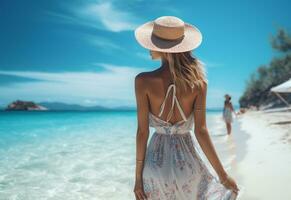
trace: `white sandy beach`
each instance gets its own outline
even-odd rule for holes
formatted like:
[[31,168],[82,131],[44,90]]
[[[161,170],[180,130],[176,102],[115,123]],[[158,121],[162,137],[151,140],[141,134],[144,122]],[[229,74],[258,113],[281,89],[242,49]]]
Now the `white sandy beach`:
[[242,188],[239,200],[287,200],[291,199],[291,186],[290,182],[291,178],[291,111],[287,112],[272,110],[267,111],[249,111],[236,119],[233,125],[233,135],[228,138],[232,140],[236,154],[236,158],[232,162],[229,172],[237,182],[240,188]]

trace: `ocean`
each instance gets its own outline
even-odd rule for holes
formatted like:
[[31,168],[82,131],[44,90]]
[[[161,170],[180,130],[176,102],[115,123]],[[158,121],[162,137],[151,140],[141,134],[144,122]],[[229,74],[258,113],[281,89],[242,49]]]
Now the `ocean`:
[[[135,111],[82,112],[78,111],[38,112],[17,112],[0,112],[0,200],[120,200],[134,199],[133,187],[134,187],[136,139],[137,119]],[[234,154],[232,142],[227,134],[221,116],[221,112],[207,112],[207,122],[210,135],[225,168],[230,169]],[[203,159],[207,162],[201,149],[200,153]],[[193,133],[193,141],[199,146]],[[155,129],[151,129],[149,140]]]

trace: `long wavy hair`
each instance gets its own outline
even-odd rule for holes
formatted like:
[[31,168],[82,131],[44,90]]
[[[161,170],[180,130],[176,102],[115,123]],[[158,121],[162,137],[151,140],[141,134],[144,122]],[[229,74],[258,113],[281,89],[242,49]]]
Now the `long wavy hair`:
[[191,51],[186,51],[188,52],[176,53],[163,53],[163,55],[166,59],[168,62],[169,68],[173,78],[174,83],[179,86],[181,86],[186,92],[189,87],[193,90],[195,88],[201,89],[202,86],[208,82],[206,78],[206,72],[204,67],[204,63],[194,56],[193,56]]

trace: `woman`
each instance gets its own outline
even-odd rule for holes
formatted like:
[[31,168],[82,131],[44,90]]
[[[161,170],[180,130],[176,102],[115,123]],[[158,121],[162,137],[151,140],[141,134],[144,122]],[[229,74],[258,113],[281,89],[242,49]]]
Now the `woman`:
[[231,100],[231,96],[227,94],[226,93],[225,97],[223,113],[223,118],[226,124],[227,131],[228,135],[231,134],[231,124],[233,120],[232,112],[233,113],[235,114],[235,113],[234,109],[230,100]]
[[[150,50],[152,59],[160,59],[162,63],[160,68],[150,72],[142,72],[135,77],[135,91],[136,95],[138,127],[136,141],[136,175],[134,191],[137,200],[145,199],[152,200],[172,200],[235,199],[239,190],[235,182],[226,172],[219,159],[209,136],[206,124],[206,99],[207,83],[201,63],[191,55],[191,50],[199,46],[202,40],[201,32],[194,26],[184,23],[181,19],[170,16],[164,16],[144,24],[135,30],[136,39],[142,46]],[[219,176],[219,180],[211,174],[194,146],[190,132],[193,128],[193,122],[195,126],[195,136],[211,164]],[[149,133],[149,126],[156,129],[147,147]]]

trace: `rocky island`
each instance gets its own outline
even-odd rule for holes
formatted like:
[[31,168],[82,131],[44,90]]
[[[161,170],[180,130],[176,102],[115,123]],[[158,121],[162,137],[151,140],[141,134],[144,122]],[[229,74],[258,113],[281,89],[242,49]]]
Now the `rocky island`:
[[8,111],[38,111],[49,110],[46,107],[39,105],[31,101],[24,101],[18,100],[16,101],[15,101],[9,104],[5,110]]

